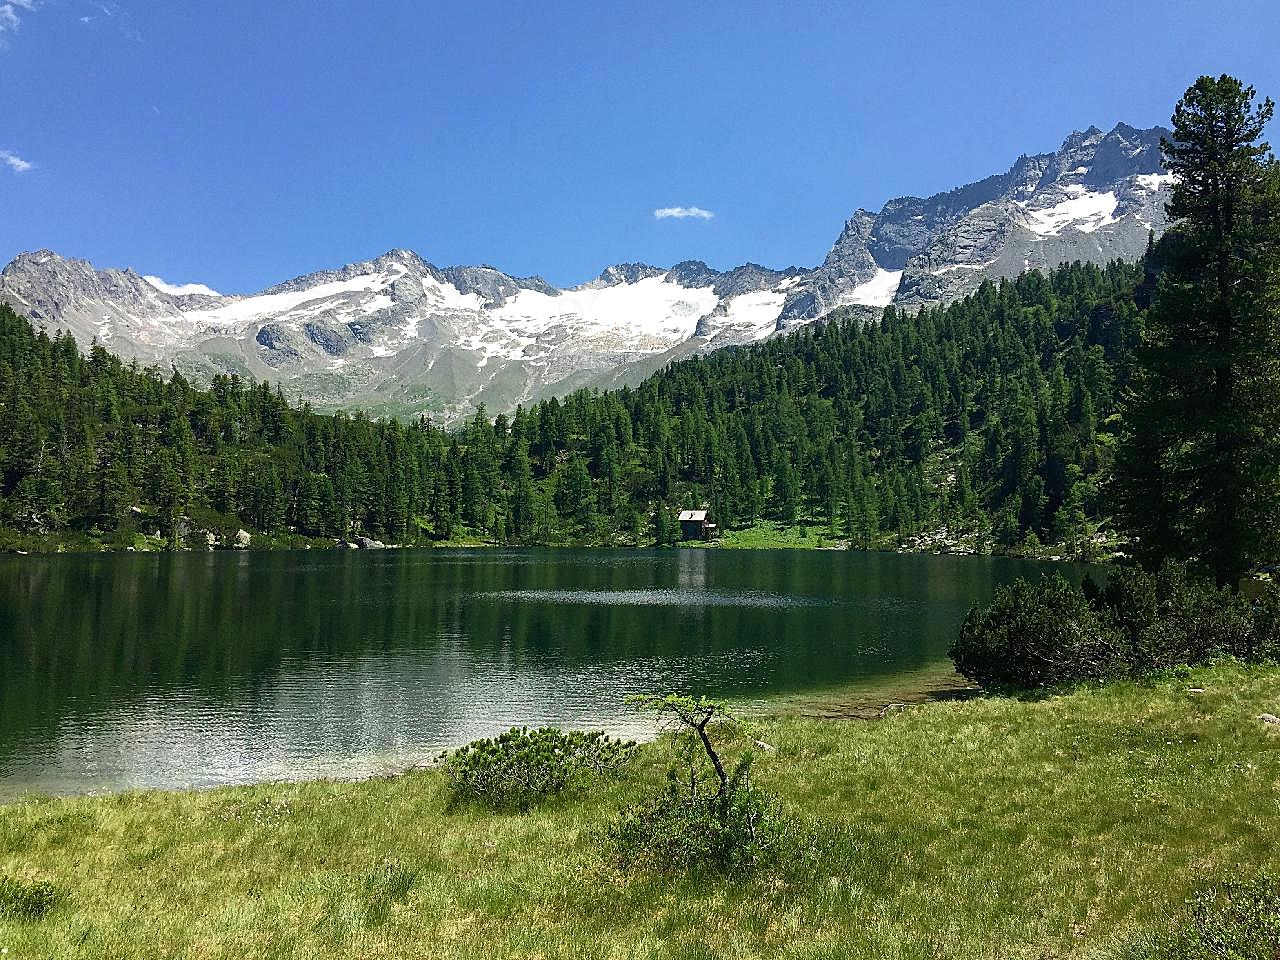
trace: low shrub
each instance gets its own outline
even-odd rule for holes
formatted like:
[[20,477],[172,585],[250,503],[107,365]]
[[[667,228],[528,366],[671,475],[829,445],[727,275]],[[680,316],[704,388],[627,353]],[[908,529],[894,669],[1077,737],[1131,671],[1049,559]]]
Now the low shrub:
[[1280,662],[1280,589],[1269,583],[1264,589],[1261,596],[1253,602],[1253,627],[1252,646],[1246,659],[1273,662]]
[[1116,960],[1273,960],[1280,955],[1280,883],[1270,876],[1263,875],[1253,879],[1219,883],[1205,889],[1189,900],[1185,913],[1169,930],[1135,937],[1112,954]]
[[1119,630],[1099,616],[1080,589],[1058,575],[1033,583],[1021,579],[997,590],[989,607],[972,609],[949,653],[961,674],[993,691],[1024,690],[1116,676],[1125,672],[1124,646]]
[[1178,666],[1201,664],[1223,656],[1249,661],[1280,658],[1280,592],[1270,588],[1253,600],[1189,572],[1185,565],[1169,563],[1153,574],[1136,568],[1111,569],[1104,586],[1087,579],[1079,589],[1059,576],[1032,583],[1022,579],[997,591],[988,608],[971,610],[950,653],[960,673],[994,691],[1014,691],[1123,676],[1140,678]]
[[786,846],[786,826],[776,804],[755,788],[743,786],[723,794],[691,795],[672,770],[668,788],[654,800],[625,811],[611,827],[610,836],[622,868],[665,874],[693,871],[733,874],[746,873],[774,861]]
[[619,771],[629,760],[634,750],[634,743],[610,738],[602,732],[563,731],[548,727],[531,730],[520,726],[495,738],[480,740],[442,756],[442,768],[449,781],[454,802],[475,802],[493,809],[523,810],[564,790],[575,778],[585,775],[608,775]]
[[0,875],[0,919],[17,920],[39,920],[56,904],[56,892],[53,886],[45,881],[29,881]]
[[721,701],[677,695],[649,695],[632,698],[638,708],[655,711],[660,725],[668,730],[675,754],[665,790],[655,798],[624,812],[609,830],[619,863],[625,869],[641,869],[661,874],[695,871],[743,875],[774,860],[789,844],[791,821],[783,818],[777,802],[751,785],[750,776],[754,755],[748,750],[730,771],[714,741],[722,735],[740,733],[740,723]]
[[1184,564],[1168,563],[1154,574],[1135,568],[1118,568],[1111,572],[1104,587],[1086,579],[1083,590],[1093,606],[1122,632],[1126,647],[1126,658],[1133,676],[1143,676],[1182,664],[1198,664],[1225,655],[1247,660],[1257,659],[1266,645],[1258,630],[1264,626],[1253,603],[1238,593],[1216,586],[1211,580],[1193,575]]

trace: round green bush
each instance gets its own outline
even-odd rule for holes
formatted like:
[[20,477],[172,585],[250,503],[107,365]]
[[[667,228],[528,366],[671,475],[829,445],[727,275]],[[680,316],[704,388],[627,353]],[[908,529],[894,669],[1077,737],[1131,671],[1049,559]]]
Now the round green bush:
[[1058,575],[1034,583],[1020,580],[998,589],[989,607],[971,609],[949,654],[961,674],[992,691],[1026,690],[1112,677],[1127,672],[1121,632],[1090,605],[1082,590]]
[[1110,569],[1104,587],[1087,580],[1083,590],[1096,610],[1121,632],[1132,676],[1140,677],[1179,666],[1200,664],[1225,655],[1250,662],[1277,657],[1277,615],[1280,611],[1276,589],[1266,589],[1254,600],[1191,572],[1185,564],[1167,562],[1154,574],[1135,567]]
[[615,773],[627,763],[636,744],[607,737],[603,732],[564,731],[548,727],[531,730],[521,727],[512,729],[495,738],[480,740],[442,756],[442,768],[448,779],[455,802],[475,802],[493,809],[523,810],[564,790],[576,777],[587,774],[604,775]]

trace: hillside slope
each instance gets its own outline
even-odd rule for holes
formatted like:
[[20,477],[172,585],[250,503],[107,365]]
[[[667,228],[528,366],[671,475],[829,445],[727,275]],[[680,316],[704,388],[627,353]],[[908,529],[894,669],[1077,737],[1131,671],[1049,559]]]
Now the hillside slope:
[[454,432],[426,423],[319,414],[293,406],[272,387],[217,374],[208,390],[194,387],[184,376],[131,367],[98,344],[85,358],[69,335],[51,338],[0,306],[0,398],[9,414],[0,420],[0,519],[14,544],[132,545],[138,532],[204,547],[206,529],[221,543],[240,526],[276,537],[347,538],[360,534],[402,543],[448,541],[456,537],[514,543],[662,542],[670,538],[673,510],[705,503],[724,528],[810,517],[862,546],[943,526],[977,532],[1008,548],[1028,538],[1078,543],[1107,515],[1098,487],[1110,464],[1108,420],[1129,374],[1148,277],[1147,267],[1116,263],[1104,269],[1083,263],[983,288],[948,307],[905,313],[889,308],[877,324],[846,317],[755,344],[675,362],[637,387],[610,393],[580,391],[491,419],[481,411]]

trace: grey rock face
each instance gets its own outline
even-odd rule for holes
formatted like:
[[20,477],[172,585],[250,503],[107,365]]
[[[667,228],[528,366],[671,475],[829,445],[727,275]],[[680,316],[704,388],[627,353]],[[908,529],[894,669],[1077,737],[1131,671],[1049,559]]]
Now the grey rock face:
[[906,264],[895,302],[903,306],[948,302],[977,289],[984,280],[1012,277],[1028,269],[1046,269],[1074,260],[1104,263],[1112,259],[1136,259],[1145,249],[1150,233],[1161,234],[1170,225],[1164,209],[1172,182],[1161,166],[1159,140],[1169,132],[1159,128],[1141,131],[1123,124],[1105,134],[1096,128],[1070,135],[1055,154],[1024,158],[1014,169],[998,195],[936,233]]
[[1095,127],[1071,134],[1055,153],[1020,157],[1007,172],[926,199],[903,197],[887,203],[877,215],[861,209],[847,222],[825,262],[794,287],[779,318],[779,329],[808,321],[835,308],[872,299],[877,291],[863,287],[881,271],[887,285],[890,273],[902,271],[891,301],[907,307],[948,302],[977,289],[984,280],[1012,277],[1028,269],[1052,267],[1076,259],[1102,263],[1115,258],[1132,259],[1143,253],[1149,233],[1161,234],[1169,225],[1164,210],[1170,182],[1161,165],[1159,140],[1169,132],[1159,127],[1143,131],[1121,123],[1107,134]]
[[777,322],[779,331],[812,320],[850,301],[853,291],[874,277],[880,268],[870,249],[876,219],[867,211],[859,209],[848,221],[821,266],[812,271],[788,296]]
[[346,353],[351,344],[343,335],[333,328],[323,324],[314,322],[308,322],[303,324],[303,329],[309,339],[331,356],[340,356]]
[[489,266],[474,267],[450,267],[440,272],[462,294],[475,293],[483,298],[487,307],[501,306],[524,289],[535,290],[554,297],[560,292],[540,277],[512,278]]
[[263,358],[266,365],[276,368],[299,360],[301,356],[293,344],[293,339],[290,331],[279,323],[267,323],[260,328],[255,337],[256,342],[263,348]]
[[732,298],[745,294],[774,289],[781,283],[801,275],[804,272],[793,266],[781,271],[766,268],[754,263],[749,263],[719,275],[713,285],[713,289],[721,298]]
[[713,286],[724,276],[718,271],[711,268],[703,261],[693,260],[679,262],[666,273],[667,278],[683,286],[690,288]]
[[660,268],[640,263],[623,263],[606,267],[597,278],[573,289],[577,290],[606,288],[621,284],[633,284],[645,279],[663,276],[667,272]]

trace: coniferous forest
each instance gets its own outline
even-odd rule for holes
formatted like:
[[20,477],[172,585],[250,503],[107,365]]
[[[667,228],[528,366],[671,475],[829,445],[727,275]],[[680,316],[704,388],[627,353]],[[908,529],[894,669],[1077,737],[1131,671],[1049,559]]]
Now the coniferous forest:
[[268,543],[364,536],[397,543],[474,542],[534,544],[674,542],[679,508],[706,506],[724,530],[766,521],[819,523],[857,548],[885,545],[925,531],[979,534],[996,550],[1055,543],[1076,551],[1110,516],[1103,488],[1111,468],[1116,399],[1128,383],[1159,253],[1157,245],[1142,265],[1073,265],[992,285],[949,307],[909,313],[889,308],[872,324],[839,315],[790,336],[676,362],[638,387],[611,393],[580,392],[492,418],[481,411],[459,429],[342,414],[318,414],[288,402],[276,388],[221,376],[200,390],[180,376],[123,362],[96,344],[84,356],[70,337],[36,330],[6,307],[0,307],[0,517],[11,545],[127,546],[143,534],[174,544],[224,543],[241,526]]

